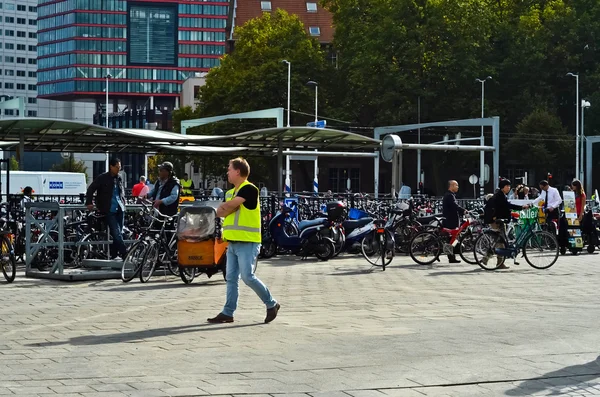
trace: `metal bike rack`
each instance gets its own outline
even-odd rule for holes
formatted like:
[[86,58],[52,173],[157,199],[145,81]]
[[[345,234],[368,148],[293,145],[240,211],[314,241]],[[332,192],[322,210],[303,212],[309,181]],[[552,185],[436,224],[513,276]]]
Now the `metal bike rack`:
[[[86,205],[61,204],[53,202],[32,202],[26,204],[25,214],[26,241],[25,260],[27,277],[71,281],[114,279],[120,279],[123,261],[107,260],[83,260],[81,268],[69,269],[64,267],[64,250],[68,247],[76,248],[83,245],[108,245],[113,244],[107,229],[107,240],[82,243],[65,241],[64,230],[64,217],[76,210],[86,210]],[[49,271],[42,271],[32,268],[32,261],[41,248],[56,248],[58,252],[57,259],[52,263]],[[46,213],[50,211],[54,213],[51,219],[37,219],[33,214],[40,211]],[[40,235],[36,242],[32,242],[32,227],[40,229]],[[138,211],[143,207],[140,205],[128,205],[126,211]],[[56,232],[56,239],[52,237],[51,232]]]

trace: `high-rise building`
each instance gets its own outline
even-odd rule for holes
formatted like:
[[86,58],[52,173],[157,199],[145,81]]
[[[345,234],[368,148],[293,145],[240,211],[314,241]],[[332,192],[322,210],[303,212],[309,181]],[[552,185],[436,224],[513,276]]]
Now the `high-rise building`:
[[218,64],[225,51],[225,32],[229,8],[229,0],[167,0],[160,2],[149,0],[40,0],[38,7],[38,98],[93,102],[99,112],[104,109],[106,80],[108,75],[109,113],[119,112],[124,109],[152,111],[177,108],[179,104],[181,85],[189,76],[199,72],[205,72]]
[[[37,100],[37,90],[36,86],[37,80],[37,59],[36,40],[37,28],[37,4],[37,0],[11,1],[0,0],[0,96],[4,98],[21,97],[25,98],[25,116],[37,116],[38,111]],[[17,116],[18,110],[14,109],[4,109],[3,115],[9,116]]]

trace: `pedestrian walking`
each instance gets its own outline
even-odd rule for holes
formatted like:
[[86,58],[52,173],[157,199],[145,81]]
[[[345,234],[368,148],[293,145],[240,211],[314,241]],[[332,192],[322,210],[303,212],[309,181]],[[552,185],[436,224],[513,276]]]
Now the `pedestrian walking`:
[[[444,196],[442,206],[442,216],[445,218],[442,223],[444,228],[451,229],[455,229],[459,227],[459,222],[460,216],[464,215],[465,211],[462,207],[459,206],[455,196],[459,189],[459,183],[455,180],[450,180],[448,183],[448,190]],[[461,261],[456,259],[455,255],[458,248],[458,246],[454,248],[454,253],[448,255],[449,263],[460,263]]]
[[87,190],[86,199],[86,204],[89,211],[93,210],[94,193],[96,193],[95,200],[96,207],[100,213],[104,215],[106,223],[109,229],[113,242],[110,252],[112,260],[118,254],[123,260],[127,254],[127,250],[122,236],[123,230],[125,207],[125,199],[123,183],[122,179],[119,173],[121,169],[121,161],[116,158],[110,160],[109,172],[104,173],[98,176],[90,185]]
[[228,241],[226,273],[226,302],[222,312],[215,317],[206,320],[210,323],[230,323],[234,321],[234,313],[237,308],[239,292],[239,278],[257,294],[267,308],[265,323],[269,323],[277,317],[281,305],[272,297],[268,288],[254,275],[255,263],[260,249],[261,237],[261,221],[259,195],[258,187],[248,181],[250,166],[243,157],[230,160],[227,174],[229,183],[233,184],[234,188],[226,192],[225,202],[221,204],[217,210],[217,216],[225,218],[223,225],[223,238]]

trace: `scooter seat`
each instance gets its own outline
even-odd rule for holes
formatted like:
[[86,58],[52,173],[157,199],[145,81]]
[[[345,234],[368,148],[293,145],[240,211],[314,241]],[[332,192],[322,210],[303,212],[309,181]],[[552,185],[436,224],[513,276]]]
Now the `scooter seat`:
[[347,220],[342,223],[342,227],[343,226],[345,230],[353,230],[364,226],[372,222],[374,218],[360,218],[362,219],[354,220]]
[[326,219],[327,218],[316,218],[318,219],[308,220],[304,220],[299,223],[299,230],[302,230],[308,227],[319,225],[323,224]]

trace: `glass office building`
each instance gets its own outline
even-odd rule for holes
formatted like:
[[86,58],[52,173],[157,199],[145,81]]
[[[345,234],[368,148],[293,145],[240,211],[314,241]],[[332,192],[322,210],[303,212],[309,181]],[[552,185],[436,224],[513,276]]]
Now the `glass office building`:
[[230,0],[174,0],[161,2],[141,0],[134,1],[118,0],[39,0],[38,8],[37,87],[38,97],[63,100],[84,100],[95,101],[99,104],[105,101],[105,76],[110,73],[109,88],[110,101],[116,112],[119,104],[143,103],[149,98],[162,107],[172,108],[177,106],[182,82],[192,73],[207,71],[218,64],[225,51],[226,29]]

